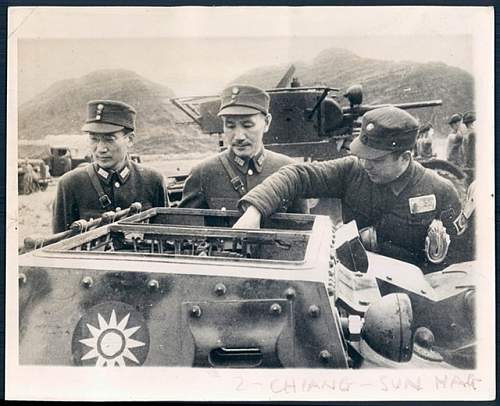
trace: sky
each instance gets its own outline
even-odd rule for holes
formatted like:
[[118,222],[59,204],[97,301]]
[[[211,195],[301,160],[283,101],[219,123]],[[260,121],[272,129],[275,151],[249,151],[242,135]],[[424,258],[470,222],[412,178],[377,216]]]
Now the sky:
[[438,61],[473,72],[475,68],[473,55],[476,51],[474,34],[475,16],[485,12],[481,8],[475,13],[458,8],[426,7],[321,7],[191,8],[17,8],[9,10],[9,37],[17,39],[16,55],[8,57],[17,61],[19,103],[24,103],[60,79],[77,78],[99,69],[128,69],[172,89],[177,96],[191,96],[218,93],[229,81],[251,69],[263,66],[284,65],[294,62],[311,63],[314,57],[324,49],[335,47],[345,48],[363,57],[398,61],[405,60],[420,62]]

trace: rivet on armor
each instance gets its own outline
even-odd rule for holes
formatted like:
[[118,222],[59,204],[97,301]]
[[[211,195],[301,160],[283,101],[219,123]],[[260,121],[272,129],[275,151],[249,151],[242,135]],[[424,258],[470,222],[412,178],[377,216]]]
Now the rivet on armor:
[[328,362],[332,357],[331,353],[327,350],[322,350],[319,355],[320,359],[324,362]]
[[391,276],[387,275],[386,278],[387,280],[392,281],[393,279]]
[[196,317],[197,318],[201,317],[202,311],[200,306],[196,305],[192,306],[190,313],[192,317]]
[[27,282],[27,278],[25,274],[23,273],[19,273],[18,277],[19,285],[23,285]]
[[296,294],[296,293],[295,289],[291,288],[287,288],[285,292],[285,295],[287,299],[291,299],[295,298]]
[[270,312],[275,315],[277,315],[281,314],[282,310],[281,306],[279,304],[275,303],[273,304],[272,304],[270,308]]
[[420,293],[424,295],[428,293],[426,291],[422,289],[420,292],[422,292]]
[[333,286],[328,286],[327,291],[329,296],[334,296],[335,292],[335,290]]
[[308,312],[311,317],[319,317],[320,314],[320,310],[319,306],[315,305],[311,305],[309,308]]
[[334,275],[334,271],[333,270],[329,270],[328,272],[328,276],[333,277]]
[[369,301],[359,300],[358,303],[363,306],[367,306],[371,303]]
[[335,266],[335,261],[331,260],[329,262],[329,267],[332,268]]
[[88,289],[88,288],[92,287],[93,283],[93,279],[89,276],[85,276],[82,280],[82,282],[81,282],[83,287]]
[[223,283],[219,283],[215,285],[214,292],[217,296],[221,296],[225,294],[227,291],[226,287]]
[[159,289],[159,284],[158,280],[154,279],[150,279],[152,280],[149,280],[147,285],[149,289],[151,291]]

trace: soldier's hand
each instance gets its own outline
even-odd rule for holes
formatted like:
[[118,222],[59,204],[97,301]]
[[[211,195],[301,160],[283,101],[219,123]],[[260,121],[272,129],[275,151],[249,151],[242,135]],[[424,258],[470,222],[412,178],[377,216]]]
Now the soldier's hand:
[[233,226],[233,228],[240,229],[256,229],[260,228],[260,224],[262,215],[254,206],[249,206],[245,212]]

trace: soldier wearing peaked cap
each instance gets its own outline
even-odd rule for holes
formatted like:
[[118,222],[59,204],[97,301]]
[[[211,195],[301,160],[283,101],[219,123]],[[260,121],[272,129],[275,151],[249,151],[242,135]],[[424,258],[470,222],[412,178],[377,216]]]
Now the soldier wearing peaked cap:
[[[330,161],[296,164],[281,169],[250,192],[240,200],[239,207],[245,212],[234,226],[238,228],[259,228],[262,216],[270,216],[276,209],[282,199],[332,197],[341,199],[343,222],[355,220],[361,232],[361,238],[366,247],[376,252],[423,266],[429,265],[431,269],[435,262],[444,261],[445,257],[439,258],[431,257],[432,261],[426,255],[426,241],[432,225],[437,231],[429,242],[442,243],[447,241],[443,231],[443,225],[447,233],[453,235],[453,222],[460,213],[460,205],[457,193],[451,183],[412,159],[411,152],[417,136],[418,123],[409,113],[394,107],[383,107],[369,112],[363,115],[361,133],[351,144],[351,156]],[[446,245],[444,255],[450,246]]]
[[[265,149],[263,143],[264,133],[268,131],[272,118],[269,111],[270,97],[266,92],[259,88],[247,85],[233,85],[223,90],[221,97],[221,104],[218,114],[222,119],[227,150],[205,160],[193,168],[185,184],[183,194],[179,207],[222,209],[237,209],[238,200],[266,178],[283,166],[294,162],[291,158]],[[276,210],[295,212],[307,212],[306,201],[288,200],[284,199]]]
[[457,113],[458,114],[454,114],[449,118],[448,123],[452,130],[452,132],[448,135],[447,139],[446,154],[446,159],[456,165],[461,167],[464,166],[463,147],[462,148],[463,138],[463,134],[460,127],[462,120],[462,115]]
[[133,202],[141,202],[143,209],[165,206],[165,194],[163,178],[161,174],[129,160],[128,151],[134,140],[135,122],[136,112],[132,107],[120,101],[102,100],[88,102],[86,123],[81,130],[88,133],[93,163],[85,167],[77,168],[63,175],[59,180],[56,197],[53,208],[53,231],[57,233],[68,229],[73,222],[80,219],[98,218],[102,213],[119,208],[128,208]]

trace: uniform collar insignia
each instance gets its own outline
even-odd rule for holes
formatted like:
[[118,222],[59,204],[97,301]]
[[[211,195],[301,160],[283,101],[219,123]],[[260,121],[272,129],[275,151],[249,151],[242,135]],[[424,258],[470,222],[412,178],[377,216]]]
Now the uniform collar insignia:
[[234,154],[232,150],[229,150],[229,156],[233,162],[237,163],[237,167],[243,174],[247,174],[249,167],[254,168],[259,174],[262,170],[265,159],[264,149],[260,150],[253,159],[244,159],[239,157]]
[[107,180],[110,175],[110,173],[104,169],[99,167],[98,168],[97,173],[102,177]]
[[130,175],[130,162],[131,161],[127,160],[125,166],[121,171],[117,172],[110,170],[109,171],[103,168],[99,167],[95,164],[94,165],[96,172],[103,181],[108,185],[111,181],[113,173],[116,173],[117,177],[121,184],[125,183]]
[[255,169],[260,173],[262,171],[264,160],[265,162],[265,156],[264,149],[261,149],[256,155],[253,159]]

